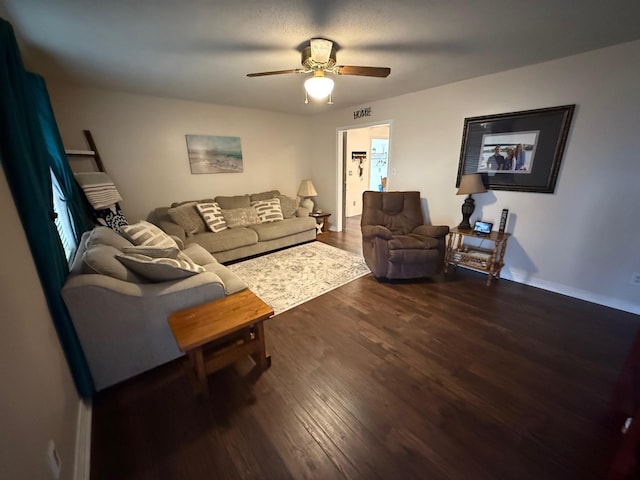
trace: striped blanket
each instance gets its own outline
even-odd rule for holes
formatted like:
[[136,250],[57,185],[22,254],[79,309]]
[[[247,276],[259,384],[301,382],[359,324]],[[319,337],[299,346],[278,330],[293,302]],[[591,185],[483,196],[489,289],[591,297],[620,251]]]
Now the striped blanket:
[[110,177],[105,172],[88,172],[86,173],[76,173],[75,177],[86,196],[89,202],[95,210],[98,210],[111,207],[123,200]]

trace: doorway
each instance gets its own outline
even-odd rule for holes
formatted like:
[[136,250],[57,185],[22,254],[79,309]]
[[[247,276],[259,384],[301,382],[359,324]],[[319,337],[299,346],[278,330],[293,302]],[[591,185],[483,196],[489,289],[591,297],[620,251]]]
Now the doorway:
[[365,190],[386,191],[389,187],[388,176],[391,127],[390,123],[378,123],[362,127],[342,129],[338,131],[339,145],[339,169],[342,180],[340,189],[342,210],[340,218],[341,222],[339,226],[341,230],[360,228],[360,217],[362,213],[362,194]]

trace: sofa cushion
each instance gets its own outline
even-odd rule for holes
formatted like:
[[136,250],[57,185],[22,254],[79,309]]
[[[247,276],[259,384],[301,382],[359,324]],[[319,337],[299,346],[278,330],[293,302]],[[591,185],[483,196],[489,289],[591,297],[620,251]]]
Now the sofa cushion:
[[207,229],[203,219],[196,208],[197,202],[191,202],[171,208],[169,208],[167,212],[172,221],[182,227],[185,231],[187,235],[191,235],[203,232]]
[[280,200],[277,198],[273,198],[268,200],[252,201],[251,205],[256,211],[261,223],[266,223],[279,221],[283,221],[283,214],[280,205]]
[[125,247],[130,247],[134,244],[122,235],[108,227],[102,226],[97,226],[91,231],[87,240],[87,248],[96,245],[108,245],[120,250]]
[[228,228],[245,227],[251,225],[260,224],[260,219],[256,211],[253,207],[249,206],[249,207],[229,209],[227,210],[223,209],[222,212]]
[[206,271],[215,273],[223,282],[226,295],[231,295],[247,288],[248,286],[244,280],[243,280],[237,275],[221,264],[216,262],[216,263],[207,264],[205,267]]
[[437,249],[439,245],[439,241],[437,239],[430,237],[426,237],[418,235],[413,235],[395,235],[392,239],[388,241],[388,246],[389,250],[410,249]]
[[131,247],[124,247],[122,250],[123,253],[128,254],[140,254],[148,256],[154,258],[176,258],[180,250],[175,247],[167,247],[145,246],[133,246]]
[[280,195],[276,196],[280,201],[281,209],[283,216],[286,220],[288,218],[292,218],[295,216],[298,205],[298,199],[289,197],[285,195]]
[[220,208],[224,210],[239,208],[245,208],[250,207],[250,195],[240,195],[238,196],[219,196],[215,197],[214,201],[219,204]]
[[278,190],[272,190],[270,191],[263,192],[252,194],[250,196],[250,201],[252,202],[272,199],[281,194]]
[[183,205],[193,203],[207,203],[214,202],[214,200],[212,199],[202,199],[200,200],[189,200],[177,202],[173,202],[170,206],[170,208],[174,208]]
[[259,241],[268,241],[299,233],[308,230],[316,230],[316,222],[314,218],[310,217],[296,217],[278,222],[264,223],[247,227],[256,232]]
[[216,233],[226,229],[227,225],[220,206],[214,202],[202,203],[196,205],[197,209],[207,225],[209,230]]
[[249,228],[236,228],[232,229],[227,229],[219,233],[205,232],[188,238],[187,248],[192,243],[197,243],[203,247],[209,252],[213,253],[225,251],[246,246],[255,245],[258,241],[258,237],[257,233]]
[[185,255],[195,263],[203,266],[212,263],[217,263],[217,260],[203,247],[197,243],[190,243],[180,254]]
[[100,274],[121,280],[136,283],[144,283],[143,279],[116,259],[116,255],[121,255],[121,251],[110,245],[105,245],[97,244],[87,248],[83,255],[82,262],[81,272],[85,274]]
[[156,226],[146,221],[141,221],[137,223],[123,227],[123,231],[133,244],[140,246],[146,246],[148,245],[162,247],[174,247],[178,248],[177,244],[171,237]]
[[176,259],[166,258],[153,258],[145,255],[135,254],[122,254],[115,257],[121,262],[139,275],[153,282],[161,282],[186,278],[205,271],[204,267],[197,265],[184,255]]

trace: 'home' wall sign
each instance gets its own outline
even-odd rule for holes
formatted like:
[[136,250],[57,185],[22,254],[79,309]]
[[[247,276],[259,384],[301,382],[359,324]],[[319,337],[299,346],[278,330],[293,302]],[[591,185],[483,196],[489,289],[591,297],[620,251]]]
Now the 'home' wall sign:
[[357,119],[365,117],[370,117],[372,112],[372,111],[371,107],[366,107],[360,109],[353,112],[353,119]]

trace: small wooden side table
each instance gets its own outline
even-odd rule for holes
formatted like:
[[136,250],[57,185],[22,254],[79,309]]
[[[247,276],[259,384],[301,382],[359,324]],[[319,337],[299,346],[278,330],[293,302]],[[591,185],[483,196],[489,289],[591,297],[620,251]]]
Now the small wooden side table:
[[[511,234],[507,233],[501,233],[492,231],[489,235],[478,236],[471,230],[463,230],[453,226],[450,230],[445,256],[444,264],[444,272],[446,273],[450,264],[457,266],[459,265],[483,272],[488,274],[486,286],[490,286],[492,279],[499,279],[501,270],[504,265],[504,257],[508,240]],[[481,240],[486,240],[492,242],[494,248],[486,249],[463,244],[464,237],[472,237]]]
[[218,300],[179,311],[170,315],[168,319],[169,325],[181,351],[187,353],[187,370],[194,383],[198,393],[208,397],[207,374],[228,366],[249,355],[253,358],[258,368],[262,371],[270,366],[272,360],[266,353],[263,321],[273,316],[274,310],[248,289]]
[[317,234],[321,234],[328,231],[328,219],[331,215],[331,213],[319,212],[313,212],[308,215],[316,219],[317,227]]

